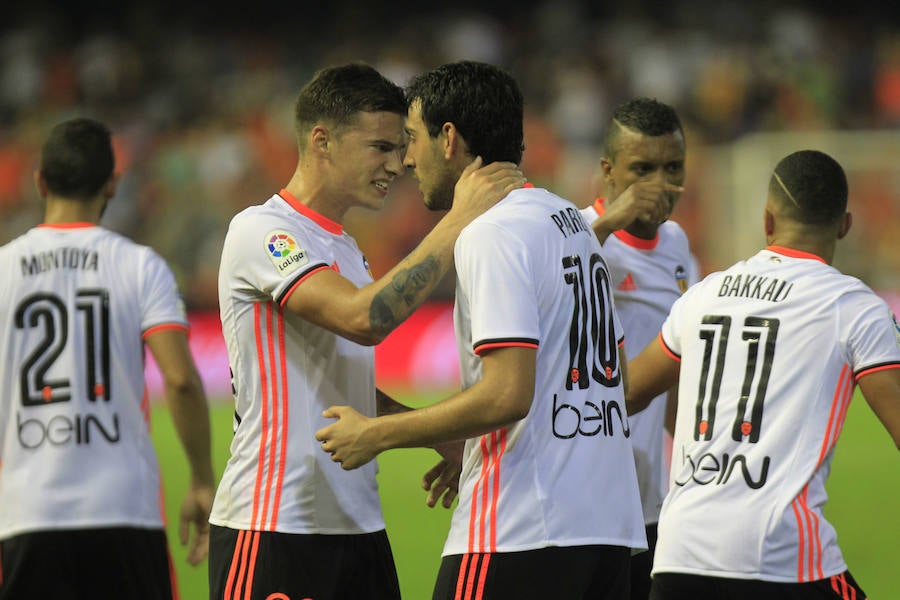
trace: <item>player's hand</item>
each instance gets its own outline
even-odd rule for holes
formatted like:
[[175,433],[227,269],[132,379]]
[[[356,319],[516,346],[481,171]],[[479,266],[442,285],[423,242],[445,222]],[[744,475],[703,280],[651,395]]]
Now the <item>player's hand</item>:
[[[209,517],[215,493],[214,486],[192,482],[190,488],[182,503],[180,511],[179,534],[179,540],[182,546],[189,545],[187,557],[187,562],[192,565],[197,565],[207,557],[209,545]],[[194,531],[191,537],[191,531],[192,525]]]
[[461,470],[461,462],[464,444],[460,441],[435,446],[435,450],[439,452],[443,458],[437,465],[425,473],[422,482],[423,489],[429,492],[426,501],[427,506],[434,508],[439,500],[444,508],[450,508],[457,495]]
[[322,413],[324,417],[338,419],[334,423],[318,430],[315,434],[316,439],[321,442],[322,450],[330,454],[333,461],[340,463],[343,469],[350,470],[363,466],[374,458],[378,452],[374,444],[367,441],[367,433],[372,419],[365,417],[350,406],[332,406]]
[[668,218],[675,203],[684,188],[667,182],[658,177],[636,181],[606,206],[606,212],[593,222],[592,227],[602,243],[613,232],[627,227],[636,220],[640,220],[657,225],[663,223]]
[[494,162],[482,167],[482,157],[477,157],[465,167],[455,186],[452,212],[471,219],[479,215],[502,199],[512,191],[522,187],[526,182],[524,175],[514,163],[506,162]]

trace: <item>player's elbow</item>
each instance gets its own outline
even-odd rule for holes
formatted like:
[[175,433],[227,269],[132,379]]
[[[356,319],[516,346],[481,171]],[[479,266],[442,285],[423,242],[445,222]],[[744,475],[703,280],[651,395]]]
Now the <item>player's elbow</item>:
[[169,393],[177,395],[189,395],[196,394],[202,391],[202,384],[198,372],[193,368],[184,368],[170,371],[163,373],[164,385]]

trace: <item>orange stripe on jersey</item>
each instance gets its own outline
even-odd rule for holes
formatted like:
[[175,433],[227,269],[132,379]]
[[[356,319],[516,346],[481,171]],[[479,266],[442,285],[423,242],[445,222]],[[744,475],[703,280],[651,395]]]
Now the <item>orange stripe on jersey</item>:
[[288,385],[286,352],[285,343],[285,327],[283,313],[279,310],[277,324],[278,346],[279,352],[281,380],[282,387],[281,392],[281,408],[280,449],[278,471],[275,487],[275,493],[271,524],[271,529],[274,530],[277,526],[281,494],[283,486],[285,467],[286,446],[288,434],[289,389]]
[[817,468],[821,465],[827,453],[833,445],[836,439],[838,427],[837,425],[845,393],[844,389],[849,380],[848,375],[849,367],[846,363],[842,368],[836,388],[834,393],[824,438],[817,463]]
[[258,454],[258,459],[256,479],[254,487],[253,502],[251,518],[251,528],[258,528],[259,500],[265,464],[265,451],[267,446],[268,426],[268,381],[265,375],[266,371],[265,358],[263,348],[263,331],[261,325],[261,307],[260,303],[254,303],[254,328],[261,389],[261,433]]
[[500,493],[500,479],[501,459],[505,452],[507,437],[507,428],[502,428],[499,432],[495,432],[499,438],[499,448],[495,448],[495,458],[493,468],[493,476],[494,480],[493,485],[493,498],[491,504],[491,523],[489,552],[496,552],[497,524],[497,509]]
[[260,522],[260,529],[267,529],[267,520],[272,494],[272,484],[275,466],[278,460],[277,453],[277,436],[279,424],[278,401],[279,396],[277,358],[275,354],[275,337],[272,333],[275,329],[274,322],[275,317],[273,303],[266,303],[266,309],[267,325],[266,336],[269,364],[266,373],[270,377],[269,396],[271,415],[270,425],[271,433],[267,448],[262,451],[268,450],[268,459],[266,465],[266,479],[264,497]]
[[186,333],[189,331],[189,327],[180,323],[168,323],[154,326],[149,328],[142,333],[142,340],[146,340],[149,336],[162,331],[180,330]]
[[299,286],[311,276],[321,271],[332,268],[326,265],[322,265],[311,270],[296,281],[283,295],[279,303],[282,308],[285,305],[290,297]]
[[803,572],[805,543],[805,536],[802,518],[799,507],[799,496],[791,504],[797,523],[798,529],[798,567],[797,580],[801,582],[805,581]]

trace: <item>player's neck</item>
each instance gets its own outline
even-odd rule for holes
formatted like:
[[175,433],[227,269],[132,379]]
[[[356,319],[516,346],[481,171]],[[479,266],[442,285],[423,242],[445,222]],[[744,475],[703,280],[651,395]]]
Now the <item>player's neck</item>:
[[348,209],[338,205],[323,183],[314,177],[306,176],[298,169],[285,188],[296,200],[313,211],[337,223],[341,224]]
[[836,240],[825,241],[813,237],[801,236],[772,235],[768,237],[767,242],[769,246],[777,246],[784,247],[814,255],[821,258],[829,265],[833,262],[836,244]]
[[99,199],[84,201],[47,197],[44,223],[51,224],[74,223],[98,223],[106,205],[106,201]]

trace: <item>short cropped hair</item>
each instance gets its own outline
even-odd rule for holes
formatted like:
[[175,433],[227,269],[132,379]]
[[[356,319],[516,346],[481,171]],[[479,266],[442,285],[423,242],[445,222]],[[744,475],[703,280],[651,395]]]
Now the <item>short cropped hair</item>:
[[604,149],[607,157],[613,158],[618,151],[618,144],[622,128],[626,128],[653,137],[679,132],[683,133],[682,124],[675,109],[669,105],[652,98],[644,97],[636,97],[625,102],[615,109],[608,127]]
[[406,116],[407,104],[403,89],[386,78],[374,68],[364,63],[356,62],[349,64],[324,68],[316,72],[311,80],[301,89],[295,102],[294,123],[298,139],[318,123],[325,122],[336,128],[352,124],[360,112],[389,112]]
[[409,104],[420,100],[423,120],[432,139],[438,135],[444,123],[452,122],[465,140],[473,156],[481,156],[485,164],[498,161],[520,163],[524,149],[523,138],[524,103],[521,91],[515,79],[503,69],[493,65],[472,61],[460,61],[443,65],[413,78],[407,87],[406,92]]
[[776,166],[770,179],[769,193],[780,199],[782,205],[787,215],[800,223],[811,225],[831,225],[840,220],[846,212],[848,200],[848,185],[845,173],[840,164],[830,156],[822,152],[814,150],[801,150],[784,157]]
[[103,124],[90,118],[75,118],[60,123],[53,127],[42,148],[39,172],[51,194],[68,199],[87,200],[95,197],[112,176],[114,168],[114,156],[109,129]]

